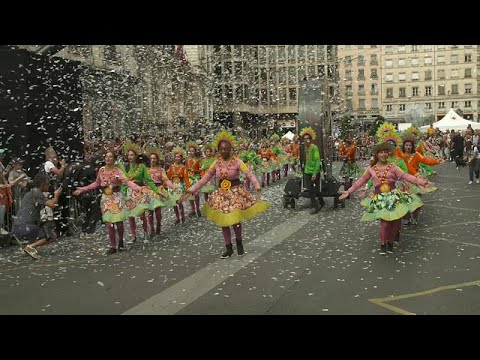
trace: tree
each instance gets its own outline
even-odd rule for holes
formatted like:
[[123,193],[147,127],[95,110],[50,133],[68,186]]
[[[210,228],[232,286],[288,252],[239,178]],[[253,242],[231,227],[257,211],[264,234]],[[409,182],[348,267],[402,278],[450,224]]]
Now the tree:
[[349,137],[353,134],[353,130],[355,129],[355,124],[354,126],[353,119],[348,115],[343,115],[340,121],[340,137],[341,139],[345,139]]
[[376,118],[375,122],[371,124],[369,131],[369,136],[375,136],[376,133],[379,127],[382,123],[386,121],[386,119],[382,116],[381,115]]

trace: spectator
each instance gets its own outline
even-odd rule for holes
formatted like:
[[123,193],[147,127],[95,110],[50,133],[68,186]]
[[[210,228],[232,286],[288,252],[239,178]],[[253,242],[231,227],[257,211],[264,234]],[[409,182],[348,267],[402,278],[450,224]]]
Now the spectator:
[[[22,240],[27,240],[31,243],[24,248],[24,252],[36,259],[40,258],[36,248],[46,244],[55,239],[51,232],[45,229],[44,224],[42,225],[41,212],[44,207],[48,207],[52,209],[58,204],[62,188],[59,188],[54,191],[53,199],[48,199],[44,193],[48,192],[49,182],[49,178],[44,174],[37,174],[33,181],[34,188],[27,193],[22,200],[22,203],[19,209],[17,218],[15,218],[12,230],[13,234]],[[46,234],[48,231],[49,235]]]

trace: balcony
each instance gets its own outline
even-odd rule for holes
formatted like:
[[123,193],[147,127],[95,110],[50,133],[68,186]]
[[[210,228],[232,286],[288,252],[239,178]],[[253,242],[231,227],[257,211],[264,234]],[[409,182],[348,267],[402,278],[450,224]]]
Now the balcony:
[[372,95],[378,95],[379,91],[377,90],[371,90],[370,93]]
[[370,65],[378,65],[378,61],[376,60],[371,60],[370,63]]
[[357,66],[364,66],[365,65],[365,61],[357,61]]
[[357,80],[360,81],[365,81],[365,76],[364,75],[362,76],[363,75],[358,75]]
[[378,75],[371,75],[370,79],[371,78],[373,80],[378,80]]
[[362,91],[358,91],[358,95],[361,96],[366,96],[366,91],[364,90]]

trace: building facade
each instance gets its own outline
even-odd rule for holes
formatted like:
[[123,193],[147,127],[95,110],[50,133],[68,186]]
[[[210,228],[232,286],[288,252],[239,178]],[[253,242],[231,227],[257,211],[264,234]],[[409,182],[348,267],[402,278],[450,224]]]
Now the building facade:
[[[122,137],[134,133],[149,133],[153,135],[158,132],[173,134],[182,134],[190,132],[197,132],[197,124],[206,122],[213,117],[212,106],[213,83],[210,79],[207,71],[203,68],[205,64],[195,46],[190,48],[192,65],[187,60],[187,46],[179,45],[68,45],[51,55],[70,60],[78,61],[84,65],[84,74],[82,78],[84,131],[86,138],[97,137],[112,138],[118,136]],[[43,46],[22,46],[32,51],[42,51]]]
[[[248,132],[251,137],[258,137],[265,136],[270,131],[282,129],[296,129],[299,110],[299,95],[302,81],[317,79],[323,80],[328,98],[328,111],[337,111],[338,101],[338,78],[337,47],[333,45],[215,45],[206,47],[207,56],[211,59],[211,67],[215,81],[214,98],[214,119],[227,127]],[[323,112],[323,99],[319,99],[318,111]]]
[[344,114],[348,115],[360,123],[372,123],[382,112],[382,74],[381,57],[382,53],[381,46],[375,45],[338,45],[338,60],[340,68],[340,93],[344,99],[343,106]]
[[382,84],[382,105],[385,118],[393,121],[412,122],[421,125],[439,120],[452,108],[469,120],[478,121],[478,112],[479,104],[478,95],[479,85],[477,77],[479,63],[478,45],[384,45],[382,49],[382,65],[383,69]]

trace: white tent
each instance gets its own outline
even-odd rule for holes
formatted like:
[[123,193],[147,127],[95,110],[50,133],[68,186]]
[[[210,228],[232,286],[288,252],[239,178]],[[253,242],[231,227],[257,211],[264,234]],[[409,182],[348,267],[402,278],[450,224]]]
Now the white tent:
[[[461,131],[466,130],[469,123],[473,129],[480,129],[480,123],[475,122],[467,120],[463,118],[459,115],[451,108],[446,115],[440,120],[432,124],[434,129],[438,128],[442,131],[449,130],[459,130]],[[430,126],[426,125],[419,128],[423,131],[427,131]]]
[[293,132],[289,131],[284,135],[283,134],[282,138],[286,138],[291,141],[292,141],[295,135]]
[[407,129],[412,126],[412,123],[398,123],[398,131],[403,131]]

